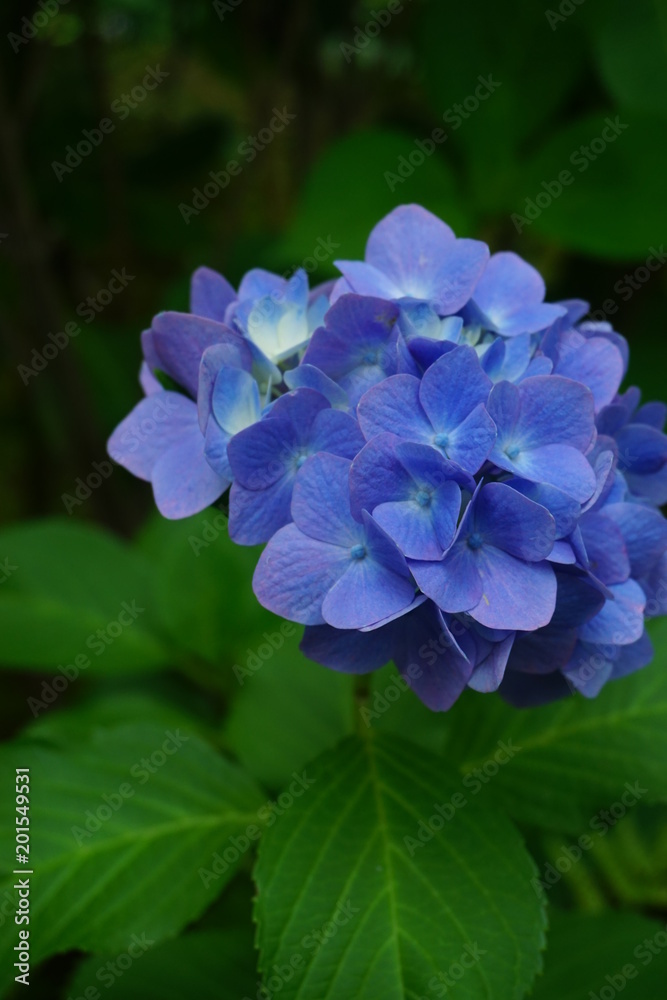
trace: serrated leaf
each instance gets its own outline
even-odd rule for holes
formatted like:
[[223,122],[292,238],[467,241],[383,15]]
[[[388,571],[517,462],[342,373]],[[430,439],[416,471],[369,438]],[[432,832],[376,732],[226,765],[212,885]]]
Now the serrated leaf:
[[[664,941],[664,924],[630,913],[608,912],[595,915],[564,913],[550,910],[549,946],[546,954],[544,975],[536,981],[531,1000],[590,1000],[594,998],[623,996],[624,1000],[662,1000],[667,973],[667,950],[658,943]],[[647,940],[651,942],[652,950],[645,946]]]
[[[256,909],[261,968],[269,984],[280,978],[282,1000],[378,1000],[414,1000],[444,986],[448,972],[455,969],[457,995],[463,1000],[522,997],[540,966],[545,914],[529,882],[536,869],[516,830],[502,814],[485,809],[479,802],[468,801],[447,821],[438,822],[437,804],[447,804],[461,785],[445,776],[443,762],[424,750],[394,738],[378,736],[367,740],[352,738],[307,768],[315,785],[265,832],[255,873],[258,890]],[[420,842],[420,829],[432,835]]]
[[[326,668],[306,659],[299,651],[297,641],[283,639],[284,646],[275,652],[264,662],[258,659],[259,670],[246,676],[240,675],[243,685],[232,704],[224,732],[228,743],[245,767],[263,783],[277,788],[288,782],[291,774],[353,731],[353,677]],[[272,650],[268,642],[265,649]]]
[[[163,726],[147,725],[98,731],[89,742],[68,753],[20,742],[5,747],[0,758],[3,788],[14,787],[13,768],[30,767],[31,891],[31,961],[75,948],[94,952],[125,951],[133,933],[157,942],[176,933],[208,907],[245,855],[229,858],[227,869],[206,887],[197,869],[210,864],[213,853],[223,850],[229,837],[240,833],[255,819],[263,796],[250,778],[185,729],[170,735]],[[7,976],[15,934],[9,921],[0,930],[0,967]],[[2,819],[3,843],[13,842],[14,814],[9,796],[4,796]],[[14,859],[6,851],[1,863],[5,874],[0,890],[9,890],[16,878],[8,873]],[[168,738],[170,754],[162,749]]]
[[510,742],[517,753],[489,779],[489,790],[515,819],[545,828],[577,833],[586,832],[591,816],[600,808],[612,805],[624,791],[625,782],[643,785],[642,802],[667,801],[667,673],[663,660],[631,676],[609,683],[593,701],[577,695],[546,706],[528,709],[514,709],[497,698],[470,693],[463,698],[452,714],[446,756],[457,761],[462,772],[469,775],[493,758],[500,740]]
[[172,659],[154,624],[153,578],[149,564],[143,557],[110,535],[82,524],[54,519],[11,527],[0,534],[0,550],[15,568],[4,582],[0,596],[0,663],[12,666],[48,670],[72,663],[77,656],[87,657],[91,672],[115,673],[164,666]]

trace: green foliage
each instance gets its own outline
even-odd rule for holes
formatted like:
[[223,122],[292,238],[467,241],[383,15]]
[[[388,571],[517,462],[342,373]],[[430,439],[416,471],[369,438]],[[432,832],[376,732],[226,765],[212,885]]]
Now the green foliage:
[[221,996],[239,997],[252,994],[255,981],[255,957],[251,930],[249,926],[216,930],[200,930],[189,933],[175,940],[153,946],[117,976],[119,954],[112,953],[87,959],[81,964],[68,988],[72,997],[85,996],[85,990],[91,987],[113,989],[113,996],[120,1000],[144,1000],[151,997],[158,997],[162,1000],[182,1000],[186,997],[194,997],[198,1000],[220,1000]]
[[500,740],[513,742],[519,752],[493,779],[492,792],[515,819],[547,829],[583,833],[596,809],[612,805],[624,791],[626,782],[641,784],[643,802],[667,802],[667,678],[662,661],[629,677],[607,685],[596,699],[588,701],[578,696],[526,711],[511,708],[500,700],[472,694],[461,701],[452,716],[446,756],[457,761],[462,772],[469,774],[492,759]]
[[[256,552],[229,543],[224,514],[213,509],[179,524],[151,515],[151,488],[118,468],[65,518],[62,500],[104,455],[104,439],[138,399],[138,334],[158,309],[187,309],[189,273],[201,263],[220,269],[235,283],[249,266],[290,269],[323,249],[312,283],[334,276],[333,260],[362,254],[369,229],[397,203],[420,202],[447,220],[459,235],[487,239],[492,249],[511,248],[544,270],[550,300],[585,294],[631,340],[631,379],[650,397],[663,394],[664,272],[633,288],[626,280],[667,233],[664,178],[667,161],[667,13],[661,0],[503,5],[488,0],[403,2],[387,26],[358,43],[363,27],[387,3],[311,4],[165,4],[152,0],[101,0],[97,5],[66,5],[3,63],[2,135],[9,138],[0,289],[9,360],[2,374],[0,437],[7,472],[1,512],[8,520],[54,514],[0,531],[0,607],[3,738],[27,727],[1,750],[0,969],[9,989],[17,928],[12,919],[13,767],[31,766],[32,994],[36,1000],[82,995],[128,949],[133,933],[156,941],[112,983],[118,1000],[261,996],[252,941],[250,873],[261,827],[256,909],[266,988],[277,998],[434,998],[430,977],[447,972],[468,941],[488,951],[446,994],[470,1000],[506,1000],[524,995],[540,963],[543,915],[530,878],[558,859],[631,784],[647,790],[551,888],[545,969],[530,994],[537,1000],[592,1000],[631,962],[640,972],[615,993],[640,1000],[663,998],[667,947],[645,964],[634,950],[665,927],[667,915],[667,705],[665,632],[655,629],[656,662],[647,670],[610,685],[593,702],[577,696],[544,708],[517,712],[495,696],[469,693],[447,714],[430,713],[398,680],[394,666],[354,680],[303,660],[295,636],[264,657],[282,622],[260,608],[251,591]],[[135,274],[130,287],[25,385],[16,370],[106,284],[113,267]],[[158,62],[170,76],[59,183],[51,166]],[[270,118],[274,103],[298,117],[186,225],[179,210]],[[455,794],[467,803],[410,857],[403,841]],[[190,737],[143,785],[130,769],[178,729]],[[130,781],[135,793],[79,847],[73,832]],[[11,0],[0,11],[5,38],[34,13]],[[617,116],[627,127],[592,158],[584,151]],[[124,601],[143,610],[120,632],[115,626]],[[316,784],[295,799],[292,772],[305,772]],[[73,681],[60,671],[79,656],[90,659]],[[301,955],[303,963],[290,979],[274,977]],[[499,762],[499,743],[522,748]],[[528,838],[532,863],[511,822]],[[427,152],[435,128],[447,135]],[[569,169],[572,184],[553,185]]]
[[0,550],[6,553],[13,568],[0,593],[0,663],[43,670],[72,663],[78,655],[85,657],[94,672],[114,672],[153,668],[166,665],[169,660],[169,651],[160,638],[153,620],[153,576],[145,559],[110,535],[77,523],[52,520],[5,529],[0,536]]
[[[407,158],[415,148],[414,139],[409,133],[365,130],[334,143],[314,167],[306,184],[291,227],[274,252],[277,259],[298,261],[315,250],[319,238],[332,240],[337,246],[327,261],[325,276],[336,273],[332,263],[336,259],[362,258],[368,234],[377,221],[397,204],[416,201],[445,218],[460,231],[471,225],[463,213],[455,182],[445,160],[433,155],[405,179],[397,173],[401,157]],[[331,193],[339,185],[341,176],[347,178],[344,197],[332,198]]]
[[[144,724],[98,731],[88,740],[65,751],[19,742],[2,750],[2,787],[13,787],[13,769],[30,767],[30,860],[32,869],[31,944],[32,962],[73,948],[101,953],[125,951],[133,935],[144,935],[154,943],[175,934],[204,911],[244,857],[231,861],[215,881],[206,885],[198,872],[255,818],[263,797],[254,782],[186,729],[169,730],[167,725]],[[16,935],[12,921],[0,928],[1,970],[6,984]],[[14,803],[7,794],[2,803],[2,843],[14,842]],[[13,894],[12,858],[5,852],[2,890]]]
[[229,538],[225,516],[214,509],[176,523],[157,518],[144,536],[143,545],[150,553],[155,570],[156,607],[161,626],[176,647],[215,664],[237,659],[241,667],[264,631],[272,631],[280,626],[280,620],[259,605],[252,591],[252,576],[259,552],[234,545]]
[[[266,785],[279,788],[289,782],[290,775],[351,732],[353,727],[352,677],[336,673],[309,661],[300,653],[293,639],[264,661],[257,659],[257,672],[248,676],[238,675],[243,686],[233,703],[224,731],[228,744],[251,773]],[[266,652],[273,647],[265,644]]]
[[450,968],[469,967],[457,987],[460,997],[523,997],[541,963],[540,951],[544,943],[544,921],[540,902],[529,883],[536,870],[516,831],[505,818],[473,802],[466,803],[448,819],[436,811],[439,804],[449,804],[458,786],[443,774],[443,763],[423,750],[397,740],[379,737],[362,741],[353,738],[318,760],[309,770],[313,786],[264,837],[255,874],[258,887],[257,916],[261,966],[267,978],[280,978],[282,997],[318,1000],[325,995],[333,1000],[417,997],[441,987]]
[[545,961],[544,977],[537,980],[531,1000],[590,1000],[601,995],[615,996],[620,993],[629,1000],[660,1000],[664,995],[664,986],[667,973],[667,950],[658,943],[664,940],[665,925],[631,913],[608,912],[595,915],[569,914],[552,911],[550,917],[549,947]]

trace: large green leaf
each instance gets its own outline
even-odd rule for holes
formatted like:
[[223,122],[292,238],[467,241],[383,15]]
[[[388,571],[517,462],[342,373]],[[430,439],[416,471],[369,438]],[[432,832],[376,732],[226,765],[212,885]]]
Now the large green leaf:
[[[499,799],[515,819],[552,829],[585,833],[596,810],[613,805],[625,791],[625,783],[639,783],[642,802],[667,801],[667,673],[663,660],[631,676],[608,684],[596,699],[587,700],[577,695],[550,705],[524,710],[514,709],[497,698],[471,693],[461,700],[452,714],[446,756],[457,762],[469,787],[480,779],[488,793]],[[500,767],[494,761],[500,742],[507,742],[513,750],[512,758]]]
[[170,653],[157,633],[154,616],[153,578],[147,561],[112,536],[81,524],[56,519],[15,526],[0,534],[0,551],[14,568],[3,584],[0,596],[0,662],[9,665],[47,670],[74,665],[77,656],[88,661],[83,670],[113,672],[151,668],[169,663]]
[[502,41],[499,45],[498,9],[495,0],[471,0],[455,5],[431,1],[423,6],[419,44],[420,64],[432,110],[448,133],[448,154],[460,158],[463,153],[466,161],[465,178],[479,208],[498,210],[516,169],[520,150],[535,133],[547,134],[555,114],[575,87],[584,62],[583,32],[576,22],[560,33],[551,31],[542,6],[512,3],[503,10]]
[[[538,233],[562,244],[570,250],[582,251],[605,258],[648,258],[651,247],[659,247],[667,226],[667,203],[664,197],[663,181],[667,159],[667,135],[663,119],[643,117],[635,114],[609,112],[580,119],[553,134],[533,157],[529,158],[513,177],[514,195],[506,207],[520,233]],[[569,182],[562,184],[558,177],[565,171],[569,172]]]
[[150,694],[132,690],[117,692],[103,688],[93,696],[69,708],[42,712],[26,727],[22,734],[32,739],[55,744],[65,747],[78,745],[88,740],[95,731],[133,724],[139,727],[157,723],[165,727],[183,727],[187,730],[201,731],[205,725],[189,705],[177,703],[154,689]]
[[537,980],[531,1000],[588,1000],[615,997],[620,994],[626,1000],[664,1000],[667,975],[667,954],[664,922],[659,923],[631,913],[608,912],[593,916],[550,911],[549,947],[546,955],[544,976]]
[[667,10],[661,0],[649,0],[632,8],[621,0],[609,0],[603,12],[589,18],[594,37],[599,66],[604,80],[614,97],[629,111],[664,114],[667,110]]
[[[30,767],[31,889],[31,951],[33,963],[49,955],[75,948],[97,952],[125,951],[133,934],[144,935],[155,942],[175,934],[209,905],[244,858],[246,851],[233,848],[229,838],[240,835],[254,822],[263,797],[251,779],[190,733],[152,724],[98,731],[89,742],[68,753],[20,742],[6,747],[1,757],[3,788],[12,788],[14,767]],[[16,933],[9,921],[0,930],[1,967],[7,975]],[[13,842],[14,813],[9,794],[3,798],[2,837],[4,843]],[[215,879],[200,878],[199,868],[211,868],[214,854],[230,849]],[[13,857],[5,850],[3,892],[13,885]]]
[[446,777],[442,761],[424,750],[394,738],[379,736],[364,740],[352,738],[307,769],[314,784],[263,836],[256,872],[258,936],[265,982],[285,1000],[378,1000],[400,1000],[438,994],[451,974],[460,1000],[495,997],[511,1000],[522,997],[540,966],[544,932],[544,917],[540,901],[529,883],[536,870],[515,829],[503,815],[472,801],[452,800],[460,786]]
[[234,545],[228,536],[226,519],[222,512],[211,509],[197,516],[177,522],[161,520],[152,524],[140,543],[149,553],[155,568],[157,612],[164,630],[180,648],[190,651],[215,664],[235,664],[243,668],[248,658],[263,640],[263,632],[279,629],[281,621],[260,606],[252,592],[252,577],[258,551]]
[[136,959],[130,955],[121,959],[122,977],[113,974],[118,968],[118,952],[87,959],[81,964],[68,988],[70,997],[84,997],[86,989],[113,989],[113,996],[119,1000],[146,1000],[152,996],[161,1000],[182,1000],[186,997],[194,997],[198,1000],[221,1000],[225,997],[236,998],[253,995],[256,990],[255,956],[251,928],[245,927],[195,931],[175,940],[153,946],[142,954],[135,948]]
[[368,696],[358,708],[361,732],[370,728],[386,733],[393,733],[436,752],[442,752],[446,739],[446,730],[449,723],[447,714],[430,711],[402,678],[394,665],[390,664],[370,675]]
[[[447,162],[448,154],[447,144],[432,143],[433,151],[430,155],[421,155],[414,140],[426,140],[433,129],[442,125],[436,122],[425,129],[423,135],[369,129],[349,135],[335,143],[326,151],[307,178],[295,219],[285,238],[273,251],[277,261],[296,263],[317,251],[326,260],[322,273],[335,273],[332,266],[335,259],[363,258],[366,241],[373,226],[386,214],[399,204],[417,202],[441,216],[460,233],[468,232],[472,224],[465,215]],[[331,252],[322,248],[321,241],[333,241]],[[408,164],[402,168],[404,176],[397,174],[403,159]],[[408,158],[414,153],[413,159],[418,165],[412,166]]]
[[[290,774],[353,731],[353,710],[352,677],[338,673],[306,659],[299,651],[296,640],[292,640],[264,661],[257,660],[258,668],[255,673],[239,674],[242,687],[233,704],[225,729],[227,741],[246,768],[260,780],[275,788],[289,782]],[[272,648],[267,642],[266,652]]]

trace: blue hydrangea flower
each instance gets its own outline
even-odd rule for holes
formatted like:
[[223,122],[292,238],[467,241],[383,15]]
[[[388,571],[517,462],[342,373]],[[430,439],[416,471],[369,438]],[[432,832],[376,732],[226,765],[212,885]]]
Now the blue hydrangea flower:
[[202,267],[192,275],[190,313],[161,313],[143,334],[142,400],[109,439],[110,455],[152,485],[158,507],[166,517],[185,517],[227,496],[232,539],[242,544],[267,543],[252,581],[257,597],[267,608],[305,626],[302,650],[331,669],[362,674],[392,661],[415,692],[433,711],[448,710],[467,686],[527,707],[576,692],[594,698],[606,683],[648,665],[653,655],[646,620],[667,613],[667,523],[658,508],[667,501],[667,406],[642,402],[638,388],[619,392],[630,362],[627,341],[607,323],[587,322],[588,304],[576,299],[548,304],[543,279],[534,268],[511,251],[492,254],[478,241],[456,238],[450,228],[420,206],[400,206],[379,223],[369,237],[364,261],[339,261],[342,278],[310,291],[302,270],[287,278],[257,269],[246,274],[236,291],[220,274]]
[[290,506],[297,472],[310,456],[324,452],[350,459],[354,458],[365,443],[355,419],[347,413],[332,408],[324,396],[310,388],[301,388],[277,399],[264,418],[236,434],[227,449],[234,480],[230,495],[230,537],[239,544],[252,545],[267,542],[277,530],[291,521]]

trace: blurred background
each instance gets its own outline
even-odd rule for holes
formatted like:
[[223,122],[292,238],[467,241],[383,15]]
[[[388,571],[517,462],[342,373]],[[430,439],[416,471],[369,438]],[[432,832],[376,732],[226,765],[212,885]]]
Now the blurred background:
[[[456,5],[419,0],[361,3],[142,0],[44,0],[44,6],[7,0],[2,4],[0,130],[2,162],[0,328],[5,359],[0,396],[5,477],[0,513],[4,519],[66,513],[61,497],[104,456],[107,435],[140,396],[135,377],[139,362],[139,333],[160,309],[186,309],[190,272],[203,263],[222,271],[234,284],[251,265],[291,271],[322,246],[311,283],[334,275],[333,259],[360,255],[370,227],[397,203],[419,202],[442,216],[461,235],[485,239],[493,250],[511,247],[544,271],[550,298],[585,297],[630,339],[631,377],[650,398],[663,395],[662,347],[667,267],[627,282],[667,234],[664,180],[667,157],[667,8],[664,3],[555,0],[551,9],[534,4],[499,5],[478,0]],[[152,506],[149,489],[118,470],[71,516],[97,520],[126,533],[136,529]],[[19,373],[66,323],[75,321],[82,331],[35,375]],[[223,190],[209,178],[232,160],[241,166]],[[133,276],[120,293],[106,294],[114,269]],[[105,119],[113,127],[94,148],[84,137]],[[193,201],[208,183],[218,190],[205,207],[192,211]],[[599,141],[607,116],[624,128],[609,142]],[[553,199],[559,174],[569,169],[574,181]],[[291,116],[280,132],[269,128],[276,109]],[[164,78],[147,89],[141,83],[151,69]],[[446,138],[436,144],[430,137],[439,128]]]
[[[667,298],[667,4],[657,1],[553,0],[552,6],[472,0],[457,4],[423,0],[330,3],[313,0],[188,0],[4,0],[0,14],[0,339],[4,361],[0,376],[1,534],[0,660],[5,666],[0,724],[6,737],[34,719],[25,699],[39,695],[50,670],[81,646],[81,622],[60,609],[64,565],[82,568],[66,599],[109,619],[120,598],[143,594],[148,564],[157,596],[156,629],[145,620],[132,639],[109,648],[97,674],[63,694],[61,706],[74,706],[99,683],[118,686],[132,672],[134,688],[186,706],[216,725],[232,685],[210,667],[240,662],[256,636],[276,622],[255,606],[248,582],[256,553],[231,549],[209,515],[183,526],[164,522],[155,516],[150,487],[119,468],[91,480],[115,425],[139,399],[140,333],[162,309],[187,309],[190,273],[203,263],[222,272],[234,284],[254,265],[285,273],[305,265],[313,285],[335,275],[334,259],[361,256],[370,228],[395,205],[417,201],[446,220],[459,235],[484,239],[493,250],[513,249],[543,271],[550,299],[586,297],[595,319],[607,318],[631,343],[630,383],[641,385],[645,399],[665,397],[664,339]],[[599,898],[619,899],[655,916],[667,910],[667,843],[662,811],[635,818],[579,871],[575,887],[559,886],[560,901],[594,909]],[[229,743],[244,761],[255,753],[240,708]],[[96,575],[133,581],[134,590],[90,596],[100,583]],[[313,738],[325,744],[337,723],[320,719]],[[530,844],[544,858],[557,855],[560,841]],[[270,726],[277,689],[266,693],[266,726]],[[118,701],[104,711],[127,718],[129,702]],[[130,565],[129,549],[114,548],[119,538],[137,540]],[[61,518],[59,529],[32,524],[45,516]],[[12,579],[14,560],[28,575]]]

